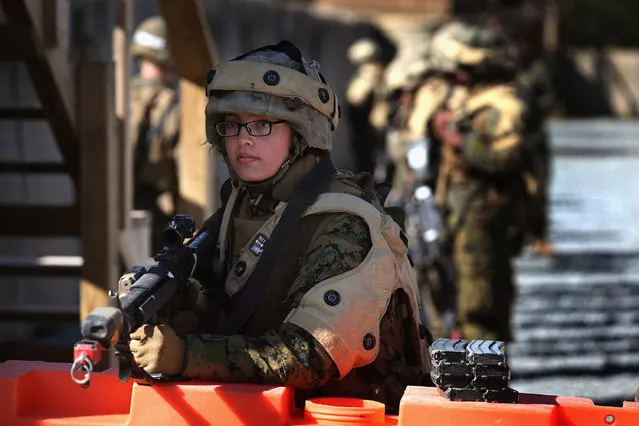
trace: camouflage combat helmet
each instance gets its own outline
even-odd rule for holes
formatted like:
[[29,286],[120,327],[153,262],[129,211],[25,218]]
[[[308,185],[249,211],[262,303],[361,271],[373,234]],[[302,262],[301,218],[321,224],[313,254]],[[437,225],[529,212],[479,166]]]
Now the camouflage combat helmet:
[[433,69],[430,59],[421,51],[409,51],[399,56],[388,65],[385,70],[385,81],[387,92],[389,96],[393,93],[399,90],[412,90],[422,81],[423,77],[429,74]]
[[349,48],[347,52],[347,56],[350,62],[355,65],[360,65],[367,62],[377,61],[381,61],[381,48],[375,41],[369,38],[362,38],[354,42]]
[[206,110],[206,140],[223,154],[231,175],[236,177],[226,157],[223,138],[216,133],[215,124],[224,120],[225,115],[231,113],[253,113],[288,122],[295,132],[291,156],[282,166],[277,174],[266,183],[272,184],[284,174],[292,163],[300,157],[307,148],[330,151],[332,147],[331,134],[337,127],[341,110],[335,92],[326,82],[319,70],[319,64],[315,61],[304,57],[296,46],[286,40],[274,45],[265,46],[218,65],[210,71],[207,77],[206,92],[208,99]]
[[167,35],[166,24],[163,18],[156,16],[142,21],[134,33],[132,43],[131,50],[132,56],[146,59],[157,63],[161,65],[166,65],[170,64],[170,54],[167,42]]
[[430,48],[430,57],[432,65],[440,72],[452,72],[463,68],[477,72],[484,72],[488,70],[505,69],[512,69],[515,65],[515,57],[513,48],[505,37],[498,31],[494,29],[460,22],[452,22],[443,26],[434,34]]

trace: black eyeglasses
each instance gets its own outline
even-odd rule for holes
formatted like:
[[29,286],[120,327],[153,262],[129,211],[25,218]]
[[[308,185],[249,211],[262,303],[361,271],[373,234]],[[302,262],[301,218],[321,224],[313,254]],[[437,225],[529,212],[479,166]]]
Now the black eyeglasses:
[[220,136],[227,137],[232,137],[238,135],[242,127],[245,127],[249,135],[259,137],[271,135],[272,126],[278,124],[286,122],[282,120],[272,122],[265,120],[256,120],[244,123],[233,121],[224,121],[216,123],[215,126],[217,132]]

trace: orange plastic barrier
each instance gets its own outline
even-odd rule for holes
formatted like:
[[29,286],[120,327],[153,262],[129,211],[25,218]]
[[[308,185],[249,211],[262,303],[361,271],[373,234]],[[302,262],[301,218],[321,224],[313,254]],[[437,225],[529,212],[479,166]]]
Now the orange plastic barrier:
[[292,389],[270,386],[195,382],[149,385],[119,382],[115,370],[93,374],[91,388],[83,389],[70,380],[70,364],[15,361],[0,363],[0,426],[78,426],[126,425],[130,426],[195,425],[253,425],[284,426],[361,424],[387,426],[422,426],[426,425],[449,426],[492,426],[639,426],[639,403],[626,402],[623,407],[596,406],[588,399],[528,394],[520,394],[520,404],[504,404],[452,402],[440,396],[434,388],[409,387],[404,395],[398,416],[384,415],[384,405],[376,402],[345,398],[319,398],[307,402],[305,411],[294,407]]

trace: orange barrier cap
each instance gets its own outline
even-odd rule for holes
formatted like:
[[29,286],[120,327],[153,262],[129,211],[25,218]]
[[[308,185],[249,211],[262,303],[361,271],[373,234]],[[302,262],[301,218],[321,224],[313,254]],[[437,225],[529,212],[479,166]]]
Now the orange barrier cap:
[[331,398],[327,397],[310,399],[305,402],[305,408],[304,419],[316,421],[318,425],[329,425],[360,424],[385,424],[385,404],[375,401],[352,398]]

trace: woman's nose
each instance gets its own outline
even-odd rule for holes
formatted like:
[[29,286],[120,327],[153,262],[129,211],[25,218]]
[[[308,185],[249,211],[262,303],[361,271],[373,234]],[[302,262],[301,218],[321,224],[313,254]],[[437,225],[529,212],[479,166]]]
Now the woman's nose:
[[241,126],[239,131],[238,138],[239,143],[242,145],[252,145],[254,142],[253,138],[248,132],[247,128],[245,126]]

